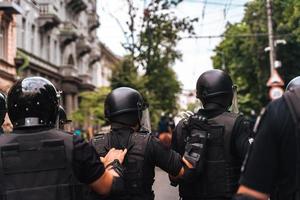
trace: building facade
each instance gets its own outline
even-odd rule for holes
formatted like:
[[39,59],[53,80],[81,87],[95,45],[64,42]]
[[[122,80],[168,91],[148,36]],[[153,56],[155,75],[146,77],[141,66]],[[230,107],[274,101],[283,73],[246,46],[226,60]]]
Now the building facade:
[[110,80],[112,76],[112,73],[114,69],[122,60],[122,58],[113,53],[106,45],[101,42],[99,44],[101,51],[101,58],[100,63],[101,67],[99,72],[97,73],[99,74],[98,83],[99,86],[104,87],[110,86]]
[[18,4],[23,10],[23,14],[16,17],[17,41],[17,51],[15,61],[18,77],[39,76],[45,77],[53,82],[58,89],[62,91],[62,103],[66,110],[67,114],[70,114],[78,108],[78,95],[81,91],[92,90],[97,86],[98,77],[93,75],[101,70],[100,60],[101,52],[98,39],[96,33],[96,29],[100,26],[99,17],[96,12],[96,0],[19,0]]
[[14,59],[16,55],[16,16],[20,14],[22,10],[18,4],[14,1],[8,0],[0,0],[0,92],[6,93],[15,80],[16,76],[16,69],[14,63]]

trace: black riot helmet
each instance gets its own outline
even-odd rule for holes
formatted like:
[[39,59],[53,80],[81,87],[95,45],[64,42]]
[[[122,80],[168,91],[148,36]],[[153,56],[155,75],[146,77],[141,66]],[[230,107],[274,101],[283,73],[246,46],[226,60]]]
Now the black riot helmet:
[[24,79],[18,80],[11,88],[8,94],[7,101],[8,114],[14,128],[18,128],[38,126],[43,126],[54,127],[56,122],[58,112],[59,102],[59,96],[53,84],[48,80],[44,78],[40,77],[29,77]]
[[110,92],[106,98],[105,103],[105,118],[110,122],[115,122],[130,126],[136,126],[137,124],[141,125],[141,121],[143,110],[147,108],[141,95],[138,91],[128,87],[121,87],[116,89],[114,89],[111,93]]
[[6,112],[6,96],[2,93],[0,91],[0,128],[2,124],[3,124]]
[[290,90],[297,87],[300,87],[300,76],[296,76],[298,77],[293,78],[288,84],[286,88],[286,91]]
[[223,70],[219,70],[213,69],[215,70],[210,70],[203,73],[198,79],[196,87],[197,93],[197,98],[199,98],[203,104],[204,107],[208,107],[211,104],[216,104],[224,108],[229,108],[232,103],[233,95],[233,84],[232,80],[229,75],[222,71]]

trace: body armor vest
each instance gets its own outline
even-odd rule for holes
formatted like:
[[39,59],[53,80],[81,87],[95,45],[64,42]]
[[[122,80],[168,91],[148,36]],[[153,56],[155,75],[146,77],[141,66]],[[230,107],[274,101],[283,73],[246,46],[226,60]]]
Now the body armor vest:
[[196,176],[198,176],[195,182],[191,183],[184,182],[179,186],[180,196],[186,199],[192,199],[196,198],[207,199],[226,199],[232,197],[238,186],[238,181],[240,174],[241,161],[233,156],[231,152],[231,138],[234,125],[238,115],[233,113],[225,112],[217,116],[217,117],[205,120],[207,121],[203,125],[203,121],[197,126],[197,130],[193,127],[189,126],[190,122],[184,126],[182,130],[186,132],[186,137],[193,132],[205,132],[207,136],[205,140],[205,144],[202,144],[206,149],[201,151],[206,153],[203,155],[199,156],[201,160],[201,173]]
[[1,135],[0,140],[0,154],[1,158],[0,167],[0,200],[6,200],[66,200],[83,199],[82,187],[74,176],[72,166],[73,136],[54,129],[36,133],[13,134]]
[[[125,168],[124,173],[125,189],[124,194],[119,194],[117,198],[112,196],[108,199],[145,199],[143,200],[153,199],[154,197],[152,189],[153,179],[148,180],[143,172],[144,170],[144,166],[145,152],[150,136],[139,133],[133,133],[129,136],[129,140],[127,148],[128,151],[125,158],[123,165]],[[93,138],[92,142],[97,152],[103,157],[106,155],[109,150],[114,147],[111,144],[111,134],[104,134],[106,133],[97,135]]]

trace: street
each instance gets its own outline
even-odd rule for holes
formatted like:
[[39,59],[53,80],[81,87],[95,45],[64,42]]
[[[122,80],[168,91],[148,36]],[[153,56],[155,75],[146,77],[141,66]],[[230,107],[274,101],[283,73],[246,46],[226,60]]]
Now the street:
[[179,198],[178,191],[178,187],[174,188],[176,187],[171,186],[169,181],[168,174],[160,169],[161,168],[156,168],[155,171],[156,177],[155,175],[155,180],[153,188],[155,195],[155,200],[178,200]]

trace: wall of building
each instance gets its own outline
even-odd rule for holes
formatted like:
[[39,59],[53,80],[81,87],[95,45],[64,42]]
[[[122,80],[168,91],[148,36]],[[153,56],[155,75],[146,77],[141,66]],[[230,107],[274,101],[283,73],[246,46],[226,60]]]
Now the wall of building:
[[[96,0],[19,0],[19,4],[24,10],[23,15],[17,17],[17,46],[19,54],[19,67],[24,64],[27,59],[30,63],[20,71],[23,77],[37,75],[50,79],[57,87],[63,91],[62,100],[67,113],[70,114],[78,108],[78,95],[81,91],[92,90],[97,86],[97,77],[93,77],[93,73],[101,69],[100,60],[100,55],[99,40],[96,34],[96,29],[99,25],[99,17],[96,12]],[[99,48],[91,48],[96,45]]]

